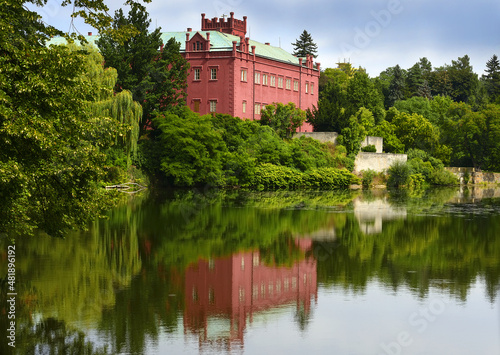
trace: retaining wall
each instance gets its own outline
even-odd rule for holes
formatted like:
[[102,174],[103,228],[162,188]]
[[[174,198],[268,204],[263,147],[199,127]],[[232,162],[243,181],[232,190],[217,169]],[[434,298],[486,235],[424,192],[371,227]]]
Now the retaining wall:
[[386,171],[395,161],[407,162],[407,155],[405,154],[378,153],[361,152],[356,156],[354,166],[354,173],[359,172],[370,169],[377,172],[381,172]]

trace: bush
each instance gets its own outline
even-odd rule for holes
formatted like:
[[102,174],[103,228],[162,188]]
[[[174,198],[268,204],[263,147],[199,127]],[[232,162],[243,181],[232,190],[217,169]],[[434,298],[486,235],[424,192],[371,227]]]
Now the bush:
[[454,174],[447,170],[443,169],[436,169],[431,173],[430,178],[430,183],[434,185],[455,185],[459,183],[458,179]]
[[409,177],[408,182],[408,186],[412,188],[421,188],[425,183],[425,177],[421,174],[411,174]]
[[361,148],[362,153],[363,152],[371,152],[376,153],[376,149],[375,145],[368,145]]
[[280,166],[268,163],[263,163],[256,167],[252,182],[249,186],[261,190],[269,190],[292,189],[302,188],[305,189],[323,189],[327,190],[341,188],[347,188],[351,184],[357,181],[357,177],[345,169],[339,169],[328,167],[313,169],[306,172],[302,172],[296,169],[284,166]]
[[408,164],[404,162],[400,161],[396,161],[390,166],[388,170],[389,176],[387,183],[390,186],[397,187],[407,184],[410,174],[410,170]]
[[373,170],[369,169],[367,170],[362,171],[362,184],[363,188],[369,188],[374,178],[377,174],[377,172]]

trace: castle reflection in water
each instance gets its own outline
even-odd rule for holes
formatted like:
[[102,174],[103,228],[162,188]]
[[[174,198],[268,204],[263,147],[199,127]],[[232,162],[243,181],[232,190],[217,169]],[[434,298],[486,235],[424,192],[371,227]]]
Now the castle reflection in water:
[[[307,315],[311,311],[311,301],[317,302],[317,282],[316,261],[311,257],[298,261],[292,267],[282,266],[268,266],[262,263],[259,251],[240,252],[227,257],[208,260],[199,260],[197,264],[191,265],[185,272],[185,295],[184,330],[185,334],[190,333],[199,337],[200,349],[205,346],[218,347],[229,350],[243,346],[245,330],[248,322],[252,323],[256,316],[274,308],[286,305],[296,305],[298,311],[303,312]],[[304,254],[312,248],[312,239],[298,239],[294,242]]]

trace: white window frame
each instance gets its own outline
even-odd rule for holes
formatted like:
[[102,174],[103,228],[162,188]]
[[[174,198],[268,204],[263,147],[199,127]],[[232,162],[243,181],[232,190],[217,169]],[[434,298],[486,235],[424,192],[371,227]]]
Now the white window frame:
[[293,83],[294,91],[298,91],[299,89],[299,81],[297,80],[293,80]]
[[260,115],[261,113],[261,104],[259,103],[255,103],[254,108],[254,112],[256,115]]
[[255,72],[254,78],[255,84],[260,84],[260,72]]
[[306,82],[305,87],[305,93],[307,94],[309,91],[309,84],[310,83]]
[[276,77],[273,75],[271,75],[270,80],[270,86],[275,87],[276,85]]
[[241,72],[241,81],[246,82],[247,82],[247,69],[242,69]]
[[217,100],[210,100],[209,103],[210,107],[210,111],[211,113],[215,113],[217,109]]
[[313,94],[314,94],[314,83],[311,83],[310,89],[310,93]]
[[218,69],[216,68],[210,68],[210,80],[217,80],[218,73]]
[[268,76],[267,74],[263,74],[262,77],[262,85],[266,85],[267,87],[268,83]]
[[291,79],[289,78],[287,78],[285,82],[286,86],[287,91],[288,90],[291,90]]
[[278,77],[278,88],[283,88],[283,77]]
[[194,68],[194,80],[196,81],[200,81],[201,79],[201,68]]
[[243,101],[242,106],[242,112],[245,113],[246,113],[247,101]]

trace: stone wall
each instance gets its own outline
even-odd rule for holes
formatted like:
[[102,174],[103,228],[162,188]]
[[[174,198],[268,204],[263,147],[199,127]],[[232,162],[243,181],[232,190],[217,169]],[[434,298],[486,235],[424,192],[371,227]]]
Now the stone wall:
[[376,149],[376,153],[382,153],[383,151],[383,137],[367,136],[366,137],[361,143],[361,147],[364,147],[370,145],[374,145]]
[[329,142],[337,145],[337,141],[338,133],[334,132],[297,132],[294,136],[294,138],[299,138],[302,136],[309,137],[317,140],[323,143],[325,143]]
[[500,183],[500,173],[495,173],[478,171],[474,168],[470,167],[448,167],[446,169],[454,174],[458,177],[461,184],[464,184],[466,175],[470,176],[469,177],[469,183],[475,184],[486,183],[486,184],[491,183]]
[[407,162],[407,155],[405,154],[378,153],[360,152],[356,157],[354,165],[354,172],[359,172],[370,169],[377,172],[381,172],[386,171],[395,161]]

